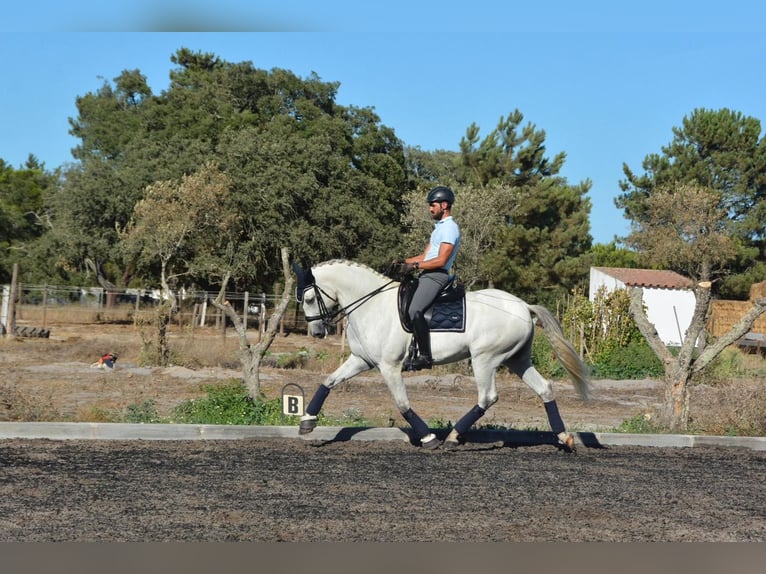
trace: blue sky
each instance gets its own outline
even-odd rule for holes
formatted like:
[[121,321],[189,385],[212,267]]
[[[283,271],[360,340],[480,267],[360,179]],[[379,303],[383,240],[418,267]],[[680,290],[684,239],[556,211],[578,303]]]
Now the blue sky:
[[428,149],[456,150],[468,126],[475,122],[486,136],[502,118],[517,108],[528,122],[545,131],[548,156],[563,152],[568,156],[561,175],[573,184],[589,179],[592,183],[591,233],[598,244],[628,233],[628,223],[614,206],[624,162],[637,173],[646,154],[657,153],[673,139],[672,130],[697,108],[728,108],[766,122],[766,9],[745,2],[601,1],[493,4],[479,0],[456,7],[431,1],[368,3],[338,0],[277,2],[219,0],[214,10],[208,2],[116,2],[82,1],[72,5],[52,1],[5,8],[0,28],[0,55],[4,64],[1,95],[0,159],[19,168],[31,152],[52,169],[72,160],[70,150],[78,142],[68,135],[68,117],[76,117],[75,98],[97,89],[126,69],[140,69],[156,94],[167,88],[172,55],[179,47],[214,53],[230,62],[251,61],[258,69],[286,68],[303,77],[315,71],[323,81],[340,82],[339,104],[372,107],[406,144]]

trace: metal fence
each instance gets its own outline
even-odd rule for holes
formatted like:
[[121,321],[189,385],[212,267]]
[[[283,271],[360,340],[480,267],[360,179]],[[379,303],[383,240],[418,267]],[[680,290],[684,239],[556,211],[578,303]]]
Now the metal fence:
[[[149,319],[164,298],[161,289],[106,289],[99,287],[80,287],[22,284],[16,287],[17,294],[14,309],[15,325],[33,325],[44,330],[52,324],[75,324],[131,322]],[[196,327],[225,327],[227,318],[210,303],[220,293],[214,292],[180,290],[175,293],[180,308],[173,320],[180,325]],[[247,328],[265,329],[266,322],[273,312],[281,297],[264,293],[226,292],[226,299],[235,309]],[[293,300],[283,316],[280,325],[282,331],[306,331],[306,324],[302,312]],[[3,332],[7,332],[10,295],[10,285],[2,288],[2,307],[0,311],[0,326]]]

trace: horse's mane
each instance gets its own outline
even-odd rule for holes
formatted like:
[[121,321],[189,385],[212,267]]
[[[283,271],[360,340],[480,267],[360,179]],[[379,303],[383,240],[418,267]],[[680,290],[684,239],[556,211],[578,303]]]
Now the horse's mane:
[[381,278],[390,280],[390,278],[366,265],[366,264],[344,259],[331,259],[333,260],[328,260],[315,265],[315,267],[320,267],[334,265],[345,265],[351,267],[357,267],[368,271],[373,274],[378,276]]

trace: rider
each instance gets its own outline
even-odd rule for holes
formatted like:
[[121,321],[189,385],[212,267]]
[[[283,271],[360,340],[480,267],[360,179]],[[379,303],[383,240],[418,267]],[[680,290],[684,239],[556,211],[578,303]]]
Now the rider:
[[461,239],[461,231],[450,213],[455,197],[451,188],[444,186],[437,186],[428,193],[427,198],[430,213],[435,223],[430,239],[422,254],[405,259],[405,271],[418,269],[422,271],[408,310],[414,336],[420,353],[416,358],[407,361],[405,368],[410,371],[433,367],[430,339],[430,330],[424,315],[439,293],[450,281],[450,271],[457,255]]

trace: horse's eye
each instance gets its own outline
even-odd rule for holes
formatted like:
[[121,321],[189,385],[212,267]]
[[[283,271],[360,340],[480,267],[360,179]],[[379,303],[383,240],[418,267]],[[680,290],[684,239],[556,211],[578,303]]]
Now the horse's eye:
[[307,303],[312,303],[315,299],[315,295],[313,292],[309,291],[304,294],[304,301]]

